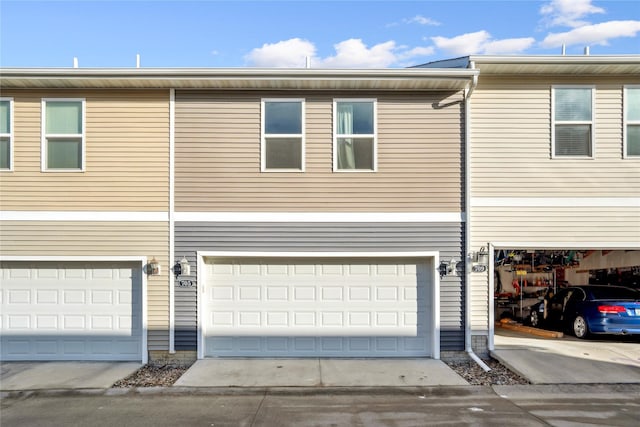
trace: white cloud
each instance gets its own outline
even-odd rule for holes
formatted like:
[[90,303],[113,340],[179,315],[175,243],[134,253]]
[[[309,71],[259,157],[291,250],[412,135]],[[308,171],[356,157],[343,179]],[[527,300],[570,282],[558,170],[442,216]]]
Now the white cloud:
[[482,53],[491,55],[512,54],[521,53],[534,45],[535,39],[531,37],[527,37],[525,38],[518,38],[490,41],[484,45]]
[[430,18],[422,16],[423,15],[416,15],[416,16],[408,19],[404,19],[403,22],[410,24],[415,23],[422,25],[435,26],[439,26],[442,24],[441,23]]
[[375,45],[369,49],[360,39],[349,39],[336,44],[334,46],[336,54],[320,60],[318,66],[324,68],[382,68],[391,66],[396,60],[396,46],[394,41],[389,41]]
[[487,43],[491,36],[488,32],[483,30],[477,32],[464,34],[451,38],[441,37],[439,36],[430,38],[437,47],[454,55],[462,55],[478,53],[482,52],[482,46]]
[[535,43],[535,39],[530,37],[524,38],[514,38],[510,39],[494,40],[489,32],[483,30],[478,32],[463,34],[452,38],[440,37],[432,37],[431,39],[437,47],[452,55],[487,54],[510,54],[519,53],[530,47]]
[[369,47],[360,39],[350,39],[342,41],[334,45],[335,53],[323,58],[316,56],[316,47],[312,42],[296,38],[271,44],[265,44],[261,47],[253,49],[245,58],[249,66],[262,67],[269,67],[304,68],[306,56],[311,57],[311,67],[316,68],[385,68],[395,66],[404,66],[400,62],[431,55],[434,51],[434,47],[418,47],[410,48],[406,46],[399,46],[393,41],[388,41]]
[[306,63],[306,57],[314,57],[316,50],[314,44],[306,40],[296,38],[291,39],[271,44],[264,44],[262,47],[253,49],[249,54],[245,56],[245,60],[252,66],[257,67],[296,68],[304,68]]
[[415,17],[402,19],[402,22],[393,22],[384,26],[388,28],[395,27],[401,24],[415,24],[431,26],[439,26],[443,24],[431,18],[425,17],[421,15],[416,15]]
[[404,60],[422,56],[426,56],[433,55],[436,49],[432,46],[426,47],[418,47],[402,52],[397,55],[399,59]]
[[583,26],[564,33],[551,33],[541,42],[541,46],[547,48],[559,47],[564,44],[568,46],[575,45],[607,45],[610,39],[622,37],[635,37],[640,31],[640,21],[635,21],[630,20],[626,21],[611,21],[598,24]]
[[605,13],[604,9],[592,5],[592,0],[553,0],[540,8],[540,13],[545,16],[548,26],[568,26],[573,28],[587,25],[590,23],[581,19],[592,14],[598,14]]

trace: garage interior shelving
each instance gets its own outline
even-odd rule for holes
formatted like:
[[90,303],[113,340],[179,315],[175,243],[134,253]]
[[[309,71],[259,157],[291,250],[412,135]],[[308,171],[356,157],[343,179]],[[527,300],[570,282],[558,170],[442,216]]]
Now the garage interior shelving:
[[621,285],[640,289],[640,251],[636,250],[543,250],[537,249],[523,250],[501,249],[494,252],[495,267],[494,288],[494,304],[496,319],[507,317],[522,320],[528,315],[529,308],[541,300],[549,289],[555,293],[559,287],[574,285],[589,284]]

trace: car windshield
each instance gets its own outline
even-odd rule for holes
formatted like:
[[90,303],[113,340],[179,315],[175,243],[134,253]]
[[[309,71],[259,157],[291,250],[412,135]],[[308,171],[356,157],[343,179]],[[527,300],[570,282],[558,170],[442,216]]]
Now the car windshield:
[[597,287],[591,289],[592,298],[596,300],[636,300],[640,299],[640,293],[632,289],[620,287]]

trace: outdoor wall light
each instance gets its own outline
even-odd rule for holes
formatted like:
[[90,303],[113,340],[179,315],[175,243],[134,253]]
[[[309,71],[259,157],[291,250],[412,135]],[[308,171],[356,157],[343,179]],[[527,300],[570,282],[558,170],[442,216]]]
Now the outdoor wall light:
[[174,265],[173,269],[176,279],[177,280],[179,276],[183,275],[188,276],[191,274],[190,271],[190,266],[188,261],[185,256],[181,260]]
[[477,257],[476,261],[478,264],[487,266],[489,263],[489,253],[487,252],[485,247],[481,247],[479,251],[476,256]]
[[147,275],[159,275],[161,272],[160,263],[153,257],[150,262],[146,265],[146,271]]
[[448,263],[444,261],[441,262],[439,266],[439,270],[440,276],[441,278],[447,275],[457,275],[457,261],[453,257]]

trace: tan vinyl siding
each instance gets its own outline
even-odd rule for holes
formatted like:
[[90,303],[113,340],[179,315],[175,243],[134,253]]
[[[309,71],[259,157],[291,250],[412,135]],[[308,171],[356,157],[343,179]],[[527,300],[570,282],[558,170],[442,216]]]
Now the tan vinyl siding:
[[[77,91],[73,90],[27,91],[8,90],[3,92],[3,96],[14,97],[14,172],[0,174],[2,210],[33,210],[136,211],[166,211],[168,206],[169,140],[169,91],[105,90]],[[84,98],[86,102],[85,136],[86,164],[84,172],[41,172],[41,102],[42,98]]]
[[[638,197],[640,193],[640,165],[637,160],[622,159],[623,106],[622,99],[624,84],[639,83],[638,78],[627,81],[577,79],[546,80],[529,78],[525,80],[484,78],[471,98],[472,156],[471,189],[473,197]],[[551,159],[551,86],[571,83],[595,87],[595,159]]]
[[546,208],[536,207],[473,207],[473,239],[479,245],[488,242],[528,242],[539,243],[542,249],[545,243],[559,242],[581,246],[588,244],[606,248],[608,242],[627,242],[631,246],[637,246],[640,241],[640,207],[550,207]]
[[[441,92],[406,94],[372,93],[337,93],[185,91],[178,90],[176,94],[176,211],[400,211],[459,212],[461,208],[461,182],[462,112],[461,93]],[[306,143],[306,171],[292,173],[260,172],[260,99],[277,98],[305,98]],[[332,111],[334,98],[377,98],[378,172],[332,172]]]
[[0,225],[1,252],[3,256],[27,256],[35,258],[39,256],[90,256],[101,257],[116,256],[120,257],[133,256],[137,257],[146,256],[149,261],[154,257],[161,263],[161,275],[147,277],[148,327],[148,350],[168,350],[169,322],[168,310],[169,304],[169,281],[168,226],[166,222],[116,222],[18,221],[3,221]]
[[[622,158],[623,115],[623,88],[625,84],[639,84],[639,77],[611,78],[567,77],[559,78],[529,76],[521,78],[488,76],[480,79],[480,84],[471,98],[471,194],[473,201],[471,216],[472,251],[488,244],[532,244],[532,249],[585,247],[609,248],[613,243],[635,248],[640,240],[640,207],[630,204],[629,199],[640,197],[640,162]],[[551,159],[551,88],[555,85],[583,85],[595,88],[595,139],[593,159]],[[494,296],[486,273],[472,273],[470,294],[471,300],[471,326],[473,334],[487,334],[489,319],[488,303]],[[573,206],[572,198],[592,201],[583,206]],[[498,200],[497,206],[482,206],[490,199]],[[612,200],[620,199],[619,207]],[[534,206],[526,206],[528,200]]]

